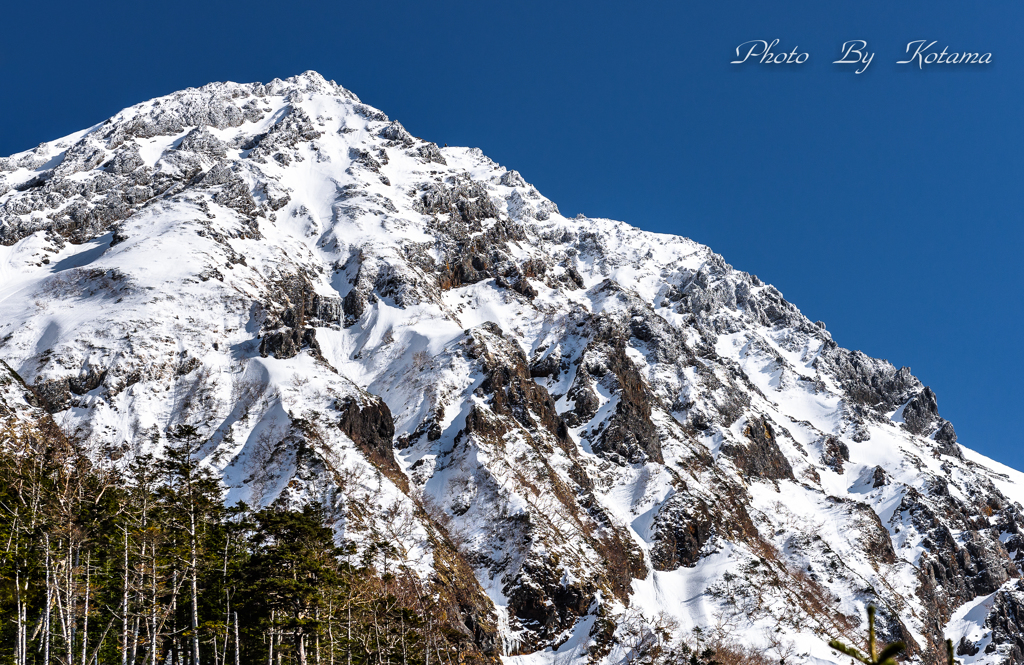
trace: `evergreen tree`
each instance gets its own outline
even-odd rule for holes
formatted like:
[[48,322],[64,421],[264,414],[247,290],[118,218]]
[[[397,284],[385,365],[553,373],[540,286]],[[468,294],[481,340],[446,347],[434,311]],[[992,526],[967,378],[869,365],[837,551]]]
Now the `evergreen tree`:
[[322,626],[320,617],[326,613],[323,590],[339,585],[338,554],[331,529],[325,525],[323,511],[318,505],[308,505],[300,512],[290,511],[277,507],[266,508],[254,516],[256,527],[251,538],[251,557],[249,565],[248,595],[267,626],[272,642],[275,636],[291,635],[291,646],[299,665],[307,665],[307,637],[317,634]]
[[200,647],[199,580],[210,561],[210,542],[213,538],[209,527],[219,522],[224,511],[222,486],[219,481],[207,467],[202,466],[196,458],[201,442],[198,429],[190,425],[180,425],[171,432],[173,443],[166,448],[160,467],[163,475],[163,484],[158,494],[168,527],[182,537],[172,539],[175,569],[189,582],[189,627],[185,634],[190,641],[189,662],[193,665],[202,664]]

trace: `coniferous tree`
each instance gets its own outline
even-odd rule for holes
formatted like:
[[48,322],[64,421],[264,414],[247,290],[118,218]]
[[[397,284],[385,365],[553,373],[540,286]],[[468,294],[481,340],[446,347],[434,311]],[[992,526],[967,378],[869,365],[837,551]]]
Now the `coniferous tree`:
[[197,427],[190,425],[180,425],[171,432],[173,443],[166,448],[160,467],[164,477],[159,497],[169,528],[182,537],[173,542],[176,568],[189,583],[189,628],[186,632],[190,644],[189,658],[192,665],[201,665],[199,622],[199,580],[209,560],[210,525],[218,523],[223,512],[222,488],[219,481],[208,468],[201,465],[197,458],[201,441]]
[[284,510],[277,507],[268,508],[254,514],[255,528],[251,539],[252,551],[248,569],[248,594],[265,621],[271,616],[268,626],[271,634],[290,635],[295,656],[300,665],[307,664],[307,638],[319,632],[322,626],[320,618],[326,611],[323,606],[324,590],[339,584],[338,558],[332,530],[324,524],[323,510],[317,505],[307,505],[301,512]]

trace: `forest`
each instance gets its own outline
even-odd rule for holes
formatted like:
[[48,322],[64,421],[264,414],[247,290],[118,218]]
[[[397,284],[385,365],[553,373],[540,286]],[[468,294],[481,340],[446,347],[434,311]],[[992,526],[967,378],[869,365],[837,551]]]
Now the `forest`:
[[340,665],[397,663],[403,665],[468,662],[476,657],[469,637],[437,618],[436,598],[417,576],[400,566],[394,542],[372,542],[360,548],[336,545],[334,525],[340,517],[321,505],[250,507],[242,504],[226,507],[220,479],[195,459],[202,441],[195,427],[180,425],[169,432],[163,457],[136,456],[117,472],[92,463],[83,446],[47,419],[28,427],[6,426],[0,440],[0,663],[84,665],[239,665],[243,663]]

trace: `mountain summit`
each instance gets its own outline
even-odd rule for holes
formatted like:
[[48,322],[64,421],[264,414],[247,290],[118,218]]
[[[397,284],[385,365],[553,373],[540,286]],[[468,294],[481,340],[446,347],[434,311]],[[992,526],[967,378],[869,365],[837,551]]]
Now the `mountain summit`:
[[936,396],[906,369],[838,347],[822,324],[809,321],[776,290],[698,243],[603,219],[567,218],[535,188],[476,149],[437,147],[314,72],[265,84],[216,83],[138,104],[93,127],[0,161],[0,368],[34,389],[27,399],[14,380],[0,381],[0,418],[41,409],[86,442],[98,463],[119,468],[139,454],[161,454],[174,426],[194,425],[202,436],[201,461],[223,479],[229,503],[321,502],[338,516],[336,536],[362,549],[386,540],[400,560],[452,608],[451,622],[478,654],[519,664],[622,662],[659,629],[681,640],[733,640],[790,662],[845,662],[826,642],[860,636],[865,606],[877,605],[880,637],[903,640],[919,663],[945,662],[944,640],[951,637],[965,663],[1024,663],[1023,476],[960,445],[952,424],[940,417]]

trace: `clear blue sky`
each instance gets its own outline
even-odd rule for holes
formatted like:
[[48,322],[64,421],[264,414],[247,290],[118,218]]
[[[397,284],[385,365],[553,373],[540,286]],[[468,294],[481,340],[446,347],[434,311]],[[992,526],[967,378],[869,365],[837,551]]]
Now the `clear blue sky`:
[[[399,120],[415,134],[444,144],[477,146],[500,163],[519,170],[569,216],[579,213],[621,219],[650,230],[682,234],[709,245],[735,266],[774,284],[810,318],[824,320],[838,343],[909,367],[938,393],[940,412],[955,423],[962,443],[1024,470],[1022,390],[1024,371],[1021,253],[1024,248],[1021,193],[1024,84],[1024,4],[1017,0],[938,2],[732,2],[547,2],[336,2],[14,3],[5,8],[0,35],[0,154],[6,155],[99,122],[125,106],[210,80],[265,81],[315,68]],[[909,40],[938,40],[938,47],[993,53],[993,65],[917,68],[895,65]],[[777,39],[786,52],[795,46],[811,55],[803,66],[730,66],[736,45],[749,39]],[[877,56],[861,76],[831,64],[848,39],[865,39]]]

